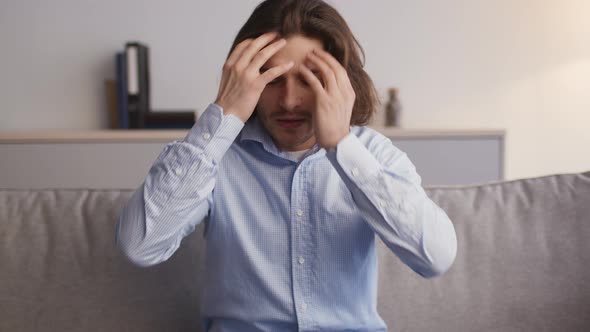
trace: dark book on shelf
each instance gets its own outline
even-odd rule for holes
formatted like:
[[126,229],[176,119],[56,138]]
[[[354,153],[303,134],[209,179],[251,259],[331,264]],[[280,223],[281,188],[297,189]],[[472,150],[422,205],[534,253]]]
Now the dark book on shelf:
[[196,120],[196,116],[194,111],[153,111],[145,114],[144,121],[144,129],[190,129],[195,124]]
[[150,89],[149,58],[149,50],[147,46],[139,42],[127,42],[125,45],[125,53],[127,80],[127,103],[129,122],[129,128],[136,129],[143,128],[144,124],[145,114],[150,111]]
[[150,100],[150,82],[149,49],[146,44],[136,41],[127,41],[125,45],[124,51],[116,53],[116,69],[117,105],[119,128],[126,129],[190,129],[196,121],[195,111],[191,110],[172,110],[164,111],[151,109]]
[[108,128],[112,129],[116,129],[120,128],[119,124],[119,120],[117,90],[117,85],[115,80],[109,79],[104,80],[104,85],[106,101],[108,120]]
[[127,89],[127,74],[125,52],[118,52],[116,55],[116,80],[117,102],[118,128],[125,129],[129,128],[128,110],[127,106],[128,104]]

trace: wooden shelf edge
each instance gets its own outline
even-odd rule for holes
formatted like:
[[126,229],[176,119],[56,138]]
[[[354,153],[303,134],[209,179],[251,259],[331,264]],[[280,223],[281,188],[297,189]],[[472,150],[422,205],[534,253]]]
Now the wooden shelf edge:
[[[59,143],[114,143],[137,142],[169,142],[183,139],[188,132],[188,129],[180,130],[86,130],[32,131],[10,132],[0,133],[0,144],[30,144]],[[505,130],[497,129],[461,129],[457,130],[449,129],[409,129],[385,127],[376,127],[370,127],[378,131],[384,135],[393,139],[416,138],[420,139],[439,138],[480,138],[484,137],[497,138],[503,138],[505,135]]]
[[432,138],[458,138],[465,137],[463,138],[475,137],[479,138],[486,137],[501,138],[505,136],[506,131],[502,129],[411,129],[391,127],[385,127],[371,126],[371,128],[390,138],[421,138],[425,139]]
[[164,142],[182,139],[186,136],[188,130],[85,130],[81,131],[38,131],[24,132],[0,133],[0,144],[39,143],[107,143],[111,142],[115,143],[134,142]]

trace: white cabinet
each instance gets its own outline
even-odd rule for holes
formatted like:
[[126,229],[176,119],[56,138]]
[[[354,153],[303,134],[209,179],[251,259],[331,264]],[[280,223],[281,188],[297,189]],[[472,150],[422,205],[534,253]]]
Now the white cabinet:
[[390,138],[395,146],[406,152],[421,176],[423,185],[455,185],[470,184],[502,180],[504,179],[504,141],[505,133],[499,130],[493,131],[438,131],[434,132],[420,131],[405,131],[385,129],[380,130]]
[[[136,188],[143,180],[150,166],[167,142],[182,139],[186,134],[185,130],[156,130],[129,131],[104,130],[100,131],[0,134],[0,187],[21,189],[30,188]],[[423,185],[444,185],[465,184],[499,180],[503,179],[504,131],[436,131],[396,130],[375,128],[393,140],[395,145],[406,152],[415,165],[423,180]]]

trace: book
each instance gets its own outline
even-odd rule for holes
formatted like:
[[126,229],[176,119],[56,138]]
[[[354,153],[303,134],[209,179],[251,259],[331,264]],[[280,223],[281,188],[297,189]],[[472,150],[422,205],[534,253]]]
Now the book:
[[127,84],[127,72],[126,57],[124,52],[118,52],[116,55],[116,76],[117,98],[118,127],[122,129],[129,129],[128,104],[128,97],[127,93],[128,89]]
[[119,122],[119,127],[126,129],[190,129],[196,121],[196,111],[192,110],[156,111],[151,109],[150,100],[150,82],[149,49],[146,44],[136,41],[127,41],[125,45],[124,51],[117,53],[117,91]]
[[192,111],[152,111],[145,114],[144,121],[144,129],[188,129],[192,128],[196,121],[196,112]]
[[118,117],[119,117],[118,109],[117,86],[116,81],[111,79],[104,80],[104,84],[107,110],[109,129],[115,129],[119,128],[119,121]]
[[150,83],[149,48],[144,44],[139,44],[139,52],[138,56],[139,64],[139,111],[138,128],[144,128],[145,115],[151,111],[150,98]]
[[129,128],[136,129],[144,127],[144,115],[150,111],[150,97],[149,50],[147,46],[139,42],[134,41],[125,43],[125,52],[127,83],[127,109],[129,120]]

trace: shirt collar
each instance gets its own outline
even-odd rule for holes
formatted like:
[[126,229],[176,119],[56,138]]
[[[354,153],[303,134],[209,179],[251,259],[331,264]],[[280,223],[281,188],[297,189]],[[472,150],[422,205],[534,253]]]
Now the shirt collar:
[[[260,143],[266,151],[282,158],[298,162],[290,153],[281,151],[274,143],[271,137],[267,131],[262,125],[257,117],[255,116],[246,122],[241,132],[239,142],[252,141]],[[320,153],[317,155],[323,155],[326,151],[318,146],[317,142],[306,154],[307,157],[319,151],[324,153]]]

